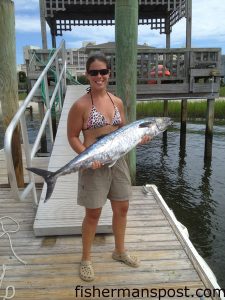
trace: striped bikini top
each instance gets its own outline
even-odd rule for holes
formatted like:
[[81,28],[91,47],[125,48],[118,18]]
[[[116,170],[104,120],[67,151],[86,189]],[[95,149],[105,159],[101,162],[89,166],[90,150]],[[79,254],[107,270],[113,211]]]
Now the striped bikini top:
[[108,122],[102,113],[97,110],[93,102],[93,98],[90,90],[91,99],[92,103],[92,108],[89,115],[87,123],[87,127],[84,129],[86,130],[94,128],[98,128],[103,127],[107,125],[113,125],[115,126],[120,124],[121,122],[121,116],[119,111],[117,107],[114,103],[112,99],[108,93],[107,94],[109,97],[114,107],[114,110],[115,112],[111,123]]

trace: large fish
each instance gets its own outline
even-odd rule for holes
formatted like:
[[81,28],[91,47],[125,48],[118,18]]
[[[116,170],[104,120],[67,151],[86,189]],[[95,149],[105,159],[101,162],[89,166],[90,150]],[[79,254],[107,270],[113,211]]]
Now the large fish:
[[169,118],[146,118],[139,120],[135,121],[116,130],[100,138],[94,143],[73,159],[64,166],[59,169],[55,172],[45,170],[36,168],[26,168],[29,170],[40,176],[42,176],[47,184],[47,190],[46,197],[44,201],[45,202],[50,198],[54,188],[57,178],[60,176],[76,172],[81,169],[91,168],[93,161],[100,161],[103,165],[108,164],[111,168],[118,159],[126,154],[138,144],[142,139],[146,135],[153,137],[166,130],[168,126],[172,124],[171,119]]

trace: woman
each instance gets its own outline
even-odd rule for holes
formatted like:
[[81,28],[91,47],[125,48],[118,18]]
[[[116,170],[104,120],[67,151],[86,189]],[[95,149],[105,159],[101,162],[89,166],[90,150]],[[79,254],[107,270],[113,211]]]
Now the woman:
[[[129,171],[124,158],[120,158],[110,169],[108,166],[102,166],[99,161],[94,161],[92,165],[92,169],[84,170],[79,172],[78,189],[78,204],[85,207],[85,215],[82,226],[82,240],[83,248],[82,257],[80,265],[80,277],[86,281],[90,281],[94,279],[94,272],[91,260],[91,248],[100,216],[102,208],[106,201],[110,199],[113,213],[112,226],[115,239],[115,247],[112,258],[133,267],[138,267],[139,263],[138,259],[134,256],[130,255],[126,252],[124,242],[128,207],[131,194],[131,187]],[[125,124],[125,116],[122,100],[106,91],[110,73],[108,64],[104,55],[100,54],[94,54],[88,58],[86,65],[86,75],[90,83],[90,90],[75,102],[71,108],[68,117],[68,124],[67,128],[69,142],[72,148],[79,154],[96,141],[98,137],[109,133],[117,129]],[[79,137],[81,131],[83,132],[84,140],[82,143]]]

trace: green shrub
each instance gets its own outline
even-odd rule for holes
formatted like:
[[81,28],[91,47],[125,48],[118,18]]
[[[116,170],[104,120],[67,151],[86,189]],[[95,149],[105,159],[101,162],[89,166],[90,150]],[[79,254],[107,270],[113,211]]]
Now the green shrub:
[[24,83],[26,83],[27,79],[26,73],[24,71],[20,71],[19,70],[18,75],[19,82]]
[[[152,117],[150,116],[158,117],[163,116],[163,105],[164,107],[163,101],[153,101],[137,102],[137,118],[148,117],[146,116]],[[192,101],[188,100],[187,103],[187,109],[188,119],[205,119],[207,111],[207,100],[196,101]],[[168,103],[168,115],[172,118],[176,119],[180,119],[181,109],[181,101],[174,101],[170,100]],[[221,100],[216,100],[214,108],[214,115],[215,119],[219,119],[224,120],[225,118],[225,101]]]
[[85,85],[88,84],[89,84],[89,82],[85,75],[80,75],[82,76],[78,76],[77,79],[78,82]]
[[225,86],[221,86],[220,89],[220,94],[219,92],[220,97],[225,97]]

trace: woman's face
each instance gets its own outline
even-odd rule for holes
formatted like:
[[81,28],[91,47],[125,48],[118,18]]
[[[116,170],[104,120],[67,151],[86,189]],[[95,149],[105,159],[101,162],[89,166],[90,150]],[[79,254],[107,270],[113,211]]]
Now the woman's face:
[[107,68],[107,67],[106,63],[98,60],[93,61],[90,66],[88,71],[87,71],[86,75],[90,83],[91,88],[94,89],[99,90],[106,89],[108,83],[109,75],[109,71]]

